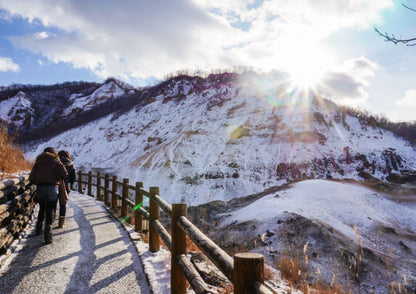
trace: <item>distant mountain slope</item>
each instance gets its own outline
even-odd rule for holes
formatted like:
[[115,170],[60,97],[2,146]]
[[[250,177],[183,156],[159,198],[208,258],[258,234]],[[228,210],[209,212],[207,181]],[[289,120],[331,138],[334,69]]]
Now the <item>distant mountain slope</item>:
[[[416,168],[416,152],[409,142],[377,126],[376,120],[371,117],[357,117],[349,114],[335,104],[316,95],[305,96],[291,88],[282,75],[239,75],[224,73],[203,78],[182,76],[173,78],[155,87],[135,91],[112,111],[99,113],[96,119],[80,124],[83,115],[73,116],[72,121],[78,121],[79,127],[67,131],[41,144],[32,144],[27,154],[33,158],[47,146],[68,150],[74,157],[76,166],[88,169],[94,168],[115,172],[121,176],[160,187],[163,196],[170,202],[184,201],[190,204],[197,204],[219,199],[224,200],[259,192],[269,187],[295,180],[318,178],[363,179],[397,182],[413,181]],[[94,97],[92,90],[87,96],[68,96],[72,106],[80,112],[85,109],[76,105],[90,106],[102,103],[97,100],[88,105],[86,97]],[[107,84],[106,97],[115,96],[110,92],[119,93],[121,88]],[[65,116],[71,107],[67,106]],[[98,105],[93,112],[97,113]]]
[[[23,143],[35,140],[42,140],[51,137],[69,129],[83,124],[87,122],[92,121],[112,112],[119,107],[120,100],[126,100],[125,98],[137,92],[134,88],[126,84],[111,78],[100,84],[96,83],[78,82],[69,82],[50,86],[34,85],[17,85],[9,87],[2,87],[0,90],[0,121],[7,122],[11,130],[19,128],[19,141]],[[18,109],[17,113],[14,109]]]

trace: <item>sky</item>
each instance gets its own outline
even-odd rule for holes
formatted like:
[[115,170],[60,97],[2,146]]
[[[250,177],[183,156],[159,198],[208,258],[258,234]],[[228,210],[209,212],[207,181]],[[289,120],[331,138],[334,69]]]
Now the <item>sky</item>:
[[249,69],[264,73],[275,71],[286,71],[295,85],[318,91],[324,96],[342,104],[362,108],[375,115],[382,115],[393,121],[416,121],[416,47],[386,42],[375,32],[375,28],[401,38],[416,37],[416,12],[405,8],[402,4],[416,8],[416,0],[300,0],[296,1],[280,0],[123,0],[119,1],[99,0],[18,0],[0,0],[0,86],[15,84],[51,84],[69,81],[103,81],[108,77],[114,77],[136,86],[149,86],[170,75],[185,71],[191,74],[204,74],[217,71]]

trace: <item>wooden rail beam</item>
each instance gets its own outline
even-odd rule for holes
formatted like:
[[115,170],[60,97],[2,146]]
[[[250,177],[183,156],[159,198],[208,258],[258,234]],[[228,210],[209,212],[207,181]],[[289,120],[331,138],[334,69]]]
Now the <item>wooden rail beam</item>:
[[168,231],[167,231],[159,220],[154,220],[151,222],[151,226],[157,230],[160,236],[164,243],[168,248],[171,252],[172,244],[172,240],[170,235]]
[[148,197],[150,197],[150,192],[144,189],[140,189],[142,194]]
[[172,206],[169,204],[164,200],[157,194],[158,195],[153,195],[151,196],[152,200],[154,200],[157,204],[158,202],[159,207],[170,217],[172,213]]
[[196,294],[205,294],[214,293],[209,288],[198,272],[185,254],[182,254],[178,256],[178,264],[184,273],[189,283]]
[[186,218],[186,217],[182,216],[178,218],[178,224],[181,229],[184,230],[189,237],[207,256],[221,271],[230,281],[233,281],[233,274],[234,268],[233,259],[223,250],[209,238],[204,234],[191,222]]

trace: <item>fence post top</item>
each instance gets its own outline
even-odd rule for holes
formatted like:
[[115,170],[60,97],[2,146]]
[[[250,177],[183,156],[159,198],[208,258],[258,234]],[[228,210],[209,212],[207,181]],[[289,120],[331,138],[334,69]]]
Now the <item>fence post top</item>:
[[144,184],[143,186],[143,182],[137,182],[135,183],[136,187],[138,187],[143,188]]
[[249,252],[245,252],[243,253],[238,253],[234,254],[234,258],[245,259],[263,259],[263,255],[256,253]]
[[172,209],[174,207],[178,207],[185,206],[186,208],[187,204],[185,203],[175,203],[173,204],[172,205]]
[[159,194],[159,187],[150,187],[149,190],[150,194],[151,193]]

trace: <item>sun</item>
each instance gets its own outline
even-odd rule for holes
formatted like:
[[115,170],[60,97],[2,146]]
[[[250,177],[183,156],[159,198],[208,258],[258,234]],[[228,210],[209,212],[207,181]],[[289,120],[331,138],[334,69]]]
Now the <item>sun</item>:
[[326,73],[334,62],[327,50],[317,45],[299,48],[294,48],[289,52],[287,52],[287,58],[285,58],[284,67],[289,76],[289,80],[292,88],[305,92],[310,91],[317,91],[321,84]]
[[305,91],[310,90],[316,90],[322,80],[323,75],[324,71],[319,68],[303,63],[303,66],[299,67],[294,67],[289,71],[291,86],[294,88]]

